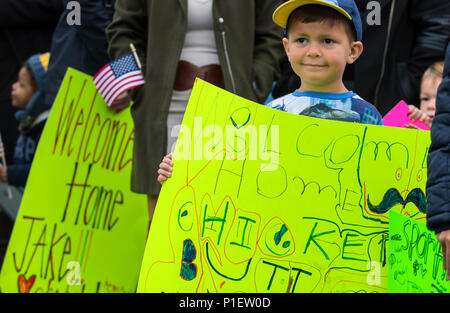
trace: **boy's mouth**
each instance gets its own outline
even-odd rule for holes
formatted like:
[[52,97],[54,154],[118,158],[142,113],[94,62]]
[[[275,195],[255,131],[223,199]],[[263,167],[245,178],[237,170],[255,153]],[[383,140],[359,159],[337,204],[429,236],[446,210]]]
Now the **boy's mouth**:
[[301,64],[304,66],[314,68],[322,68],[326,67],[326,65],[316,64]]

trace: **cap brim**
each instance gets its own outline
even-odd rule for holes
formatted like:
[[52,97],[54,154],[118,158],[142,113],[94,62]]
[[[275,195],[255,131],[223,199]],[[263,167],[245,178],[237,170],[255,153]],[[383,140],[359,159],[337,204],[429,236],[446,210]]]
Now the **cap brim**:
[[315,4],[320,5],[327,6],[335,10],[344,15],[347,19],[352,20],[351,16],[343,9],[331,3],[325,1],[317,0],[298,0],[296,1],[288,1],[278,7],[273,14],[273,20],[275,23],[283,28],[286,28],[287,21],[290,15],[293,11],[299,7],[310,4]]

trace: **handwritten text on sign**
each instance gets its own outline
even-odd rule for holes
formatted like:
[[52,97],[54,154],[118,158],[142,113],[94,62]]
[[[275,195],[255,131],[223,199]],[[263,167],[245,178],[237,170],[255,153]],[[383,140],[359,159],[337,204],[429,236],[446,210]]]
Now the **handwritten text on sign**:
[[386,292],[389,212],[393,210],[421,221],[425,219],[425,203],[426,159],[429,143],[428,132],[415,130],[347,123],[305,117],[274,110],[238,97],[202,81],[198,80],[192,93],[176,148],[173,175],[163,186],[150,233],[139,280],[138,291],[225,292]]
[[428,230],[425,224],[417,222],[411,219],[396,213],[391,212],[390,229],[389,271],[389,291],[397,293],[446,293],[450,292],[450,283],[446,279],[446,271],[443,270],[443,259],[441,246],[434,233]]
[[59,91],[39,144],[2,270],[1,283],[2,292],[134,292],[136,285],[145,243],[148,218],[145,199],[130,192],[130,177],[134,131],[134,126],[128,111],[117,115],[108,111],[105,104],[92,83],[92,78],[74,70],[69,69]]

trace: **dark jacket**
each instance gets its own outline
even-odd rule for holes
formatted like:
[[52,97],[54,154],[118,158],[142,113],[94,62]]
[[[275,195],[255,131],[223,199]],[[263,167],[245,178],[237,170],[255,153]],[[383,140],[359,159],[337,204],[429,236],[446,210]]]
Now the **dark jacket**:
[[438,232],[450,229],[450,43],[447,48],[445,63],[443,80],[439,87],[436,102],[436,111],[431,130],[431,143],[428,156],[427,165],[427,171],[428,175],[426,189],[427,200],[428,204],[427,213],[427,227],[431,230]]
[[[115,0],[78,0],[80,7],[80,25],[68,23],[68,16],[70,21],[72,16],[73,9],[66,9],[61,15],[53,37],[51,49],[51,57],[47,74],[46,88],[45,93],[47,107],[51,107],[53,103],[68,67],[71,67],[92,76],[102,67],[110,61],[107,52],[107,42],[105,32],[107,25],[111,22],[114,12],[114,4]],[[65,6],[71,0],[64,0]]]
[[7,163],[12,162],[13,158],[14,146],[18,136],[18,123],[14,117],[15,110],[11,105],[11,86],[17,79],[18,73],[24,62],[32,55],[49,51],[52,37],[59,16],[63,10],[63,2],[59,0],[0,0],[0,67],[1,71],[0,80],[0,130],[5,147],[5,151]]
[[[420,80],[425,70],[435,62],[443,59],[450,31],[450,2],[446,0],[380,0],[376,1],[366,0],[355,0],[360,12],[363,29],[362,41],[364,46],[363,53],[353,65],[347,65],[343,80],[347,87],[375,106],[383,116],[401,100],[419,107]],[[300,86],[300,80],[290,68],[286,58],[284,62],[284,74],[273,90],[273,97],[276,98],[291,92]],[[380,25],[370,25],[375,9],[366,6],[371,2],[380,4]]]
[[[370,0],[356,0],[363,23],[363,36],[364,52],[354,65],[354,91],[366,100],[374,104],[383,116],[401,100],[419,107],[420,80],[425,70],[435,62],[444,59],[446,45],[450,32],[450,2],[446,0],[379,0],[381,11],[381,25],[368,25],[367,19],[373,10],[366,9]],[[347,68],[351,71],[352,67]]]
[[[135,126],[134,148],[132,178],[132,191],[154,195],[159,193],[160,186],[157,180],[157,172],[159,164],[166,153],[167,137],[167,117],[178,63],[182,48],[187,27],[187,0],[117,0],[114,20],[108,28],[109,52],[112,59],[130,52],[129,43],[134,44],[143,66],[143,70],[147,83],[142,87],[133,90],[131,96],[135,103],[131,108]],[[278,60],[282,52],[281,29],[272,22],[271,18],[274,10],[281,1],[275,0],[213,0],[213,13],[215,36],[219,60],[224,78],[225,89],[248,99],[263,103],[270,91],[272,83],[278,76]]]
[[0,100],[10,99],[11,86],[16,80],[18,72],[25,61],[32,55],[49,51],[52,36],[59,16],[63,10],[63,4],[61,0],[0,0],[0,67],[2,71],[0,78]]
[[28,128],[21,131],[20,135],[17,141],[14,152],[14,159],[13,164],[8,165],[7,170],[8,184],[18,186],[25,187],[26,182],[28,177],[39,140],[46,122],[48,113],[42,113],[43,119],[40,119]]

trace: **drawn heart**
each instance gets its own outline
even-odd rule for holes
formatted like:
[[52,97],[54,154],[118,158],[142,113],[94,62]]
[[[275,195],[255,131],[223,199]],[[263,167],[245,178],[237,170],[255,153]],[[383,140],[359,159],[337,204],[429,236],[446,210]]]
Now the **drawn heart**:
[[36,277],[36,275],[31,276],[27,281],[24,275],[20,275],[18,278],[18,282],[19,292],[22,293],[28,293],[33,285]]

